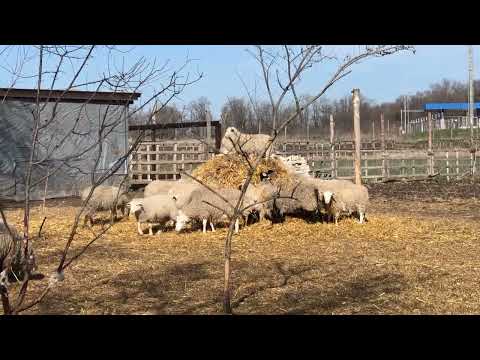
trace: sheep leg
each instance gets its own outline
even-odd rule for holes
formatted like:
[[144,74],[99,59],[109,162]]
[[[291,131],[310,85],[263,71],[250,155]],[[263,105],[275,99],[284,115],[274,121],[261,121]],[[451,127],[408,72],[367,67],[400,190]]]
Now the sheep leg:
[[149,235],[153,235],[153,224],[149,224]]
[[202,226],[203,226],[202,231],[203,233],[207,233],[206,232],[207,219],[202,219]]
[[213,233],[214,232],[216,231],[212,222],[210,222],[210,226]]
[[359,223],[362,224],[364,223],[364,214],[363,212],[359,212],[359,216],[360,220],[359,218]]
[[237,218],[235,222],[235,233],[238,233],[239,231],[239,219]]
[[338,226],[338,216],[336,213],[334,216],[335,225]]
[[141,228],[140,222],[137,222],[137,230],[140,235],[143,235],[143,232]]

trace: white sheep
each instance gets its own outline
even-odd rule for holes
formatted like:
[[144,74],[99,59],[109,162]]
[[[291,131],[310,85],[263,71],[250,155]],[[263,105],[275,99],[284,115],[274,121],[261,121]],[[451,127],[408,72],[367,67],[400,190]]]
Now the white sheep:
[[154,195],[162,193],[167,193],[171,189],[179,184],[192,184],[195,182],[191,179],[187,177],[186,178],[182,178],[178,180],[155,180],[149,183],[144,189],[144,197],[148,197]]
[[[227,200],[229,204],[209,190],[204,188],[192,191],[191,201],[179,209],[179,216],[177,216],[176,229],[177,232],[182,230],[188,222],[193,220],[202,221],[203,228],[202,230],[205,234],[207,222],[209,221],[213,232],[214,230],[214,224],[221,222],[228,218],[227,214],[232,217],[233,213],[233,206],[235,206],[240,196],[241,192],[235,189],[213,189],[219,194]],[[244,198],[242,207],[245,207],[251,204],[247,198]],[[238,233],[239,229],[239,221],[237,217],[235,224],[235,233]],[[242,217],[244,217],[248,214],[249,210],[246,210]]]
[[272,221],[276,216],[282,218],[286,215],[294,215],[300,212],[313,213],[319,212],[322,205],[319,193],[314,185],[302,177],[297,177],[295,182],[282,186],[262,185],[263,191],[261,198],[262,201],[265,201],[266,212]]
[[333,218],[337,226],[338,224],[338,219],[341,215],[345,215],[349,216],[355,213],[359,216],[359,223],[363,223],[364,221],[369,199],[368,189],[364,186],[351,183],[352,184],[330,185],[329,189],[322,192],[322,199],[328,216]]
[[31,271],[36,270],[37,267],[35,259],[35,253],[31,244],[29,244],[28,255],[26,259],[22,243],[22,237],[11,225],[7,227],[0,217],[0,273],[4,273],[7,279],[12,277],[22,280],[25,274],[25,270]]
[[[122,191],[118,186],[112,186],[100,185],[95,188],[91,197],[86,207],[87,210],[84,221],[84,226],[88,221],[90,226],[92,226],[94,221],[93,217],[96,211],[103,210],[111,210],[111,222],[113,222],[117,215],[117,210],[120,209],[122,213],[122,216],[125,215],[125,211],[127,210],[126,206],[129,200],[127,193]],[[90,192],[92,187],[87,187],[82,191],[81,196],[82,201],[86,200]],[[115,201],[116,203],[116,207],[114,207]]]
[[129,215],[130,218],[134,216],[132,209],[138,209],[139,207],[143,202],[143,199],[145,198],[135,198],[131,200],[126,205]]
[[181,208],[187,203],[191,200],[192,193],[198,189],[205,188],[197,182],[179,181],[171,187],[167,193],[172,196],[176,198],[177,207]]
[[242,133],[234,127],[228,127],[221,142],[220,153],[223,154],[227,154],[236,153],[241,154],[242,152],[248,154],[255,154],[258,156],[263,153],[264,150],[268,145],[269,147],[265,155],[266,158],[270,158],[273,152],[273,144],[270,143],[271,137],[265,134],[248,134]]
[[140,235],[143,235],[143,231],[141,225],[143,223],[149,223],[149,235],[153,235],[153,223],[158,223],[164,225],[170,221],[175,221],[178,215],[178,209],[174,197],[167,194],[158,194],[143,199],[132,206],[131,210],[134,214],[137,222],[137,230]]

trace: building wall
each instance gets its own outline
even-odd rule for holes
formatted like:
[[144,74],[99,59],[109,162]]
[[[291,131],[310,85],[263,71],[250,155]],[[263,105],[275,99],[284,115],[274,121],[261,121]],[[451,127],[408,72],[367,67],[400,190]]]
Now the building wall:
[[[46,159],[48,160],[33,168],[32,177],[35,182],[48,173],[53,174],[48,178],[47,197],[55,197],[77,195],[81,189],[89,184],[97,157],[99,158],[96,174],[101,174],[107,170],[126,152],[127,128],[124,106],[91,104],[61,103],[55,108],[55,103],[41,104],[41,125],[48,124],[39,134],[39,142],[35,156],[38,161]],[[24,186],[25,166],[31,152],[33,114],[36,104],[8,101],[0,104],[0,196],[21,199]],[[33,198],[42,198],[46,182],[42,182],[33,189]],[[118,170],[116,178],[126,174],[127,166],[125,165]],[[11,186],[16,182],[16,189]],[[102,127],[102,135],[98,135]],[[100,146],[99,138],[103,139]],[[55,109],[55,116],[52,115]]]

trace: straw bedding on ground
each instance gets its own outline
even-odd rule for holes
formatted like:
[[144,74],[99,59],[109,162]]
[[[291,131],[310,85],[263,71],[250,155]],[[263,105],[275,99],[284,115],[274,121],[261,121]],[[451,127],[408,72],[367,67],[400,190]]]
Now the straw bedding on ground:
[[[399,201],[385,193],[380,187],[371,187],[370,193],[374,195],[369,223],[360,225],[349,219],[343,220],[338,227],[330,224],[311,224],[301,219],[289,218],[285,223],[272,225],[268,222],[251,225],[233,239],[233,307],[236,314],[387,314],[417,313],[422,314],[480,313],[480,292],[478,285],[480,278],[480,224],[468,215],[478,212],[478,202],[466,198],[456,201],[461,207],[455,206],[455,201],[421,201],[427,210],[419,208],[404,200]],[[66,280],[46,298],[43,303],[28,312],[41,314],[220,314],[223,280],[223,256],[225,229],[204,235],[200,232],[178,234],[167,232],[157,235],[139,237],[133,220],[123,219],[85,253],[66,273]],[[47,203],[44,231],[47,238],[37,245],[39,270],[48,275],[58,262],[77,203],[70,201],[52,201]],[[90,230],[81,229],[71,251],[77,250],[91,238]],[[33,233],[38,230],[44,215],[39,206],[32,209]],[[6,214],[18,227],[22,223],[20,209],[9,209]],[[46,279],[31,282],[29,298],[42,290]],[[108,213],[100,213],[101,217],[108,219]],[[452,208],[461,208],[450,216]]]

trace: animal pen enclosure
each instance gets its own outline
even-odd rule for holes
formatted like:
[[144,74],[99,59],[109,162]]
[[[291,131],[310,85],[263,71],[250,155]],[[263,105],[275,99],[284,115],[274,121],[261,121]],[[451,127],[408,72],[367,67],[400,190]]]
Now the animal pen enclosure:
[[[435,142],[435,149],[432,142],[433,118],[429,140],[415,144],[403,143],[385,139],[384,128],[380,141],[361,141],[361,177],[367,181],[384,181],[396,179],[414,179],[437,175],[444,177],[448,180],[458,180],[467,174],[474,174],[480,169],[476,159],[476,150],[468,140],[444,141]],[[276,153],[283,156],[300,155],[306,159],[311,169],[311,174],[318,177],[328,177],[346,179],[354,179],[354,141],[335,141],[332,128],[331,143],[304,141],[284,141],[276,145]]]
[[[130,125],[129,130],[131,138],[135,138],[140,132],[144,131],[145,133],[143,140],[139,145],[135,152],[132,153],[129,164],[130,182],[133,187],[137,187],[145,185],[154,180],[175,180],[179,178],[182,171],[190,173],[200,164],[205,162],[212,157],[215,152],[220,148],[221,136],[221,125],[219,121],[206,121],[204,122],[190,122],[159,124],[137,125]],[[193,128],[204,128],[206,135],[203,139],[200,135],[187,137],[182,135],[178,136],[177,130],[184,129],[190,130]],[[174,129],[173,139],[163,140],[162,133],[169,129]],[[215,132],[213,141],[211,135],[211,127],[213,127]]]

